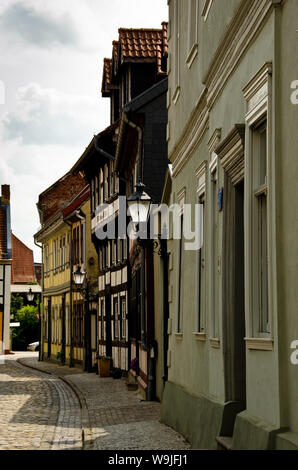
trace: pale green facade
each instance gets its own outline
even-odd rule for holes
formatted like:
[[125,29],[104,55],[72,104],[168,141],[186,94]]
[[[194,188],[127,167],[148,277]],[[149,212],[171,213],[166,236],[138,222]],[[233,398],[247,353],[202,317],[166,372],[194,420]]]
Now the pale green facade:
[[[183,250],[180,262],[180,240],[171,241],[169,281],[170,318],[169,323],[168,378],[163,396],[162,419],[185,435],[195,448],[217,448],[216,437],[229,437],[229,444],[235,449],[298,448],[298,366],[291,362],[291,343],[298,339],[297,293],[298,265],[298,205],[297,201],[298,151],[297,127],[298,121],[298,105],[293,104],[291,84],[298,79],[298,40],[297,31],[298,5],[296,0],[188,0],[169,0],[169,53],[168,134],[169,158],[173,164],[172,199],[177,203],[195,204],[204,200],[204,244],[199,262],[198,252]],[[264,132],[266,142],[265,160],[266,177],[258,190],[255,180],[261,181],[261,168],[255,159],[262,159],[261,140]],[[223,207],[218,207],[219,189],[223,191]],[[231,210],[230,201],[239,206],[235,215]],[[237,216],[231,226],[235,232],[230,232],[229,216]],[[243,268],[243,286],[237,277]],[[243,245],[235,249],[243,237]],[[235,274],[230,276],[229,265]]]

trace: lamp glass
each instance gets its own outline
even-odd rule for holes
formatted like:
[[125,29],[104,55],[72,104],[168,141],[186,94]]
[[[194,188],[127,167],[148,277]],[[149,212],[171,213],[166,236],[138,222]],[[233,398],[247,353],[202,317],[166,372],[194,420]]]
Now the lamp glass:
[[86,273],[83,271],[81,271],[81,267],[79,265],[77,269],[77,270],[73,272],[73,276],[75,284],[78,285],[83,285]]
[[129,213],[134,224],[138,224],[139,222],[139,202],[133,201],[128,201],[128,207]]
[[140,201],[139,204],[138,211],[139,223],[143,223],[147,222],[150,206],[150,200],[143,200],[145,201]]
[[29,291],[27,293],[27,300],[30,302],[32,302],[34,298],[34,293],[33,293],[31,288],[29,288]]

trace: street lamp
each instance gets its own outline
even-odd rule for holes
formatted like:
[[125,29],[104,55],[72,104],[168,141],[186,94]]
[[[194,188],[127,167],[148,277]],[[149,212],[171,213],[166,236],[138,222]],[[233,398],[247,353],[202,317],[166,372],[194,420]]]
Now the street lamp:
[[151,203],[151,198],[145,191],[145,186],[140,180],[139,183],[135,186],[136,190],[127,200],[128,208],[129,213],[132,219],[132,222],[136,225],[147,222],[150,207]]
[[85,306],[85,313],[84,320],[85,326],[84,331],[85,329],[84,340],[84,370],[90,372],[92,371],[92,362],[91,339],[91,322],[89,306],[90,296],[89,291],[89,287],[88,283],[86,279],[86,272],[81,271],[81,266],[78,266],[76,270],[73,273],[74,282],[77,287],[81,290],[84,300]]
[[81,271],[81,266],[78,266],[77,270],[73,272],[74,283],[78,286],[83,286],[85,279],[86,273],[83,271]]
[[26,295],[27,296],[27,300],[30,302],[32,302],[34,299],[34,293],[33,293],[31,288],[29,288],[29,290]]

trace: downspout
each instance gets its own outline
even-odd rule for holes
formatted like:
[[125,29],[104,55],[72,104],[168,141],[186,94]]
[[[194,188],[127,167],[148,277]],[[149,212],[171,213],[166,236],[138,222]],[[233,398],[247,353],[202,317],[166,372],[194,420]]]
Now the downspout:
[[129,126],[136,130],[138,134],[138,163],[137,176],[137,180],[142,180],[142,169],[143,171],[142,164],[142,150],[143,136],[143,132],[142,128],[137,125],[133,122],[128,119],[127,114],[128,109],[127,107],[127,111],[123,111],[122,118],[125,123]]
[[[44,313],[44,298],[43,294],[44,288],[44,264],[42,244],[41,245],[37,243],[34,238],[34,243],[37,247],[41,249],[42,259],[42,292],[40,298],[40,302],[42,302],[42,317],[41,319],[41,315],[39,319],[40,323],[40,338],[39,357],[38,361],[43,361],[43,335],[42,320]],[[39,309],[39,314],[40,312],[40,307]]]
[[94,146],[96,150],[97,151],[104,156],[109,159],[114,161],[115,159],[116,158],[98,146],[97,141],[97,136],[94,136]]

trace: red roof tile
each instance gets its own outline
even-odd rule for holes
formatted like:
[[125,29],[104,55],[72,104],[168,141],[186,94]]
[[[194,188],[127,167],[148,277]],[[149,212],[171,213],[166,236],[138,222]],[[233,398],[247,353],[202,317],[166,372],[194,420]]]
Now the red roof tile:
[[0,259],[1,259],[5,256],[7,251],[6,234],[6,214],[4,209],[0,208]]
[[11,280],[11,284],[26,284],[31,282],[35,282],[34,270],[33,251],[29,248],[22,242],[12,233],[12,239],[11,237],[12,245],[12,257]]
[[119,28],[119,40],[112,43],[112,59],[104,58],[102,86],[102,96],[106,97],[110,95],[110,90],[118,86],[113,84],[113,78],[117,73],[119,66],[125,62],[141,62],[156,61],[158,74],[166,74],[166,69],[162,59],[166,59],[168,54],[167,31],[167,22],[162,22],[162,29],[133,29]]
[[120,58],[121,61],[128,61],[133,58],[146,59],[150,58],[155,60],[163,51],[163,31],[159,29],[129,29],[119,28]]
[[84,189],[84,190],[79,193],[70,204],[65,207],[62,211],[63,216],[66,217],[81,206],[89,197],[90,195],[90,185],[88,184]]
[[104,58],[103,75],[102,83],[102,87],[101,92],[102,90],[102,96],[109,96],[110,90],[112,69],[112,59]]
[[71,202],[76,195],[85,188],[87,182],[84,175],[78,174],[74,175],[69,172],[57,181],[51,186],[39,195],[38,208],[42,214],[42,218],[41,222],[44,224],[67,205]]

